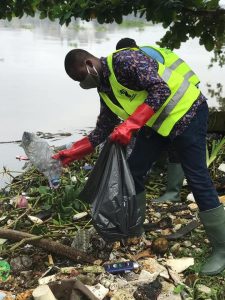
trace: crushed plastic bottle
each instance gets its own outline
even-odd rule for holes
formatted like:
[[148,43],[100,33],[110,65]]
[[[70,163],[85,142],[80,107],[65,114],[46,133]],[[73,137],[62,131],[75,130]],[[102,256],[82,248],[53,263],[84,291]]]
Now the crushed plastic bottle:
[[22,139],[22,143],[21,145],[30,161],[41,173],[43,173],[48,180],[51,188],[58,188],[60,182],[60,178],[62,171],[62,166],[60,161],[52,158],[54,154],[53,150],[45,140],[39,137],[33,133],[25,132],[24,131]]

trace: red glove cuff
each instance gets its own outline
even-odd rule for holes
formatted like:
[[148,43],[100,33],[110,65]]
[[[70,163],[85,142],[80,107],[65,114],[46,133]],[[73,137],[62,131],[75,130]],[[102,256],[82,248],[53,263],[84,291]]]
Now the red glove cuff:
[[144,103],[140,105],[130,117],[117,127],[115,128],[113,132],[110,136],[111,141],[120,143],[121,144],[125,145],[129,144],[132,134],[132,132],[136,131],[146,124],[146,123],[151,117],[155,112],[154,111],[150,106]]

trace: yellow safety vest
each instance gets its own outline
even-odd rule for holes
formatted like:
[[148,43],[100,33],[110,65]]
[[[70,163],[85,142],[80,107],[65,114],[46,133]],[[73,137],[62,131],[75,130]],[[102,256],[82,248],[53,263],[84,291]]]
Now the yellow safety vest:
[[[162,136],[168,136],[174,126],[187,112],[198,98],[200,91],[196,86],[184,79],[181,75],[162,64],[158,62],[158,74],[167,84],[170,90],[170,95],[160,108],[155,113],[146,124],[151,127]],[[112,102],[105,92],[101,92],[99,93],[102,98],[111,111],[124,120],[134,113],[134,112],[146,99],[148,94],[146,90],[138,91],[132,90],[122,85],[117,80],[113,68],[113,53],[107,57],[107,62],[110,72],[109,81],[114,94],[121,107]]]
[[175,71],[183,76],[187,80],[195,85],[197,85],[200,81],[198,77],[186,62],[184,61],[177,55],[172,51],[170,49],[157,47],[153,46],[142,46],[139,48],[146,56],[150,56],[152,55],[148,55],[148,48],[151,48],[159,52],[163,58],[164,59],[164,63],[163,64],[167,67]]

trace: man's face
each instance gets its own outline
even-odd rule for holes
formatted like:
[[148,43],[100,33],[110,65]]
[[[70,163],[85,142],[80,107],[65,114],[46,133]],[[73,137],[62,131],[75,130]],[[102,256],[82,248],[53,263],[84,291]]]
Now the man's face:
[[79,82],[83,80],[84,80],[87,75],[87,73],[86,64],[83,64],[78,66],[74,66],[70,69],[70,73],[68,74],[74,81],[78,81]]
[[70,75],[70,76],[73,80],[78,81],[80,82],[80,86],[84,89],[87,89],[96,88],[99,86],[100,82],[100,77],[98,72],[95,66],[95,63],[90,60],[86,60],[83,64],[76,68],[76,73],[72,71]]

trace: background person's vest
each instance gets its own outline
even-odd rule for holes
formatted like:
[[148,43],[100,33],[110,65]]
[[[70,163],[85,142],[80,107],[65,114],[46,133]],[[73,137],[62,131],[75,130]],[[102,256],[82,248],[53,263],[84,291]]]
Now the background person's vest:
[[167,67],[177,72],[183,76],[187,80],[195,85],[197,85],[200,81],[198,77],[185,61],[182,60],[179,56],[169,49],[165,48],[161,48],[153,46],[140,46],[139,48],[143,53],[152,58],[163,64]]
[[[164,136],[168,136],[174,126],[185,114],[189,110],[200,94],[200,90],[191,83],[186,80],[178,73],[166,67],[162,64],[158,62],[158,74],[167,84],[171,93],[163,105],[160,107],[146,124],[151,127],[161,135]],[[138,91],[132,90],[122,85],[117,80],[113,68],[113,61],[112,63],[113,53],[107,57],[107,62],[110,72],[109,81],[114,95],[121,107],[112,102],[106,93],[100,92],[100,95],[106,104],[116,115],[125,120],[131,115],[133,114],[137,107],[141,105],[146,99],[148,94],[146,90]],[[132,51],[138,51],[137,49]]]

